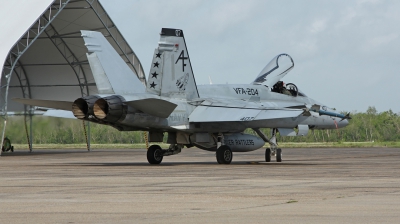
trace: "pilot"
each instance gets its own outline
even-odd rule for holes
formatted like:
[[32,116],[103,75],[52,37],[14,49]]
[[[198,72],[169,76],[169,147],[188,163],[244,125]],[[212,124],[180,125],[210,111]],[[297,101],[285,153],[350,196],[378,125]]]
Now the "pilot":
[[282,81],[278,81],[273,87],[272,92],[276,92],[291,96],[292,96],[291,92],[284,87],[284,83]]
[[274,92],[280,93],[279,92],[279,83],[282,81],[278,81],[273,87],[271,91]]

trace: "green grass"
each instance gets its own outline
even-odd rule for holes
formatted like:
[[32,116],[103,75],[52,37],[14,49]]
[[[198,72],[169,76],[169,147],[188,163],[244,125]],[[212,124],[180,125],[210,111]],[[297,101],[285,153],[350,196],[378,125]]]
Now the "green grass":
[[[381,147],[400,148],[400,142],[338,142],[328,142],[306,143],[284,142],[278,144],[280,148],[360,148]],[[144,144],[91,144],[91,149],[142,149],[147,146]],[[33,148],[40,149],[86,149],[86,144],[33,144]],[[28,149],[28,144],[13,144],[15,149]],[[154,143],[159,144],[163,149],[168,148],[169,145],[164,143]],[[264,147],[270,147],[267,143]]]
[[285,203],[297,203],[299,201],[291,199],[290,200]]
[[[146,144],[91,144],[91,149],[142,149],[146,148]],[[84,144],[33,144],[33,148],[36,149],[86,149],[88,145]],[[26,144],[13,144],[14,148],[17,149],[28,149],[28,145]],[[156,143],[159,144],[163,149],[168,148],[169,145],[161,143],[162,144]]]
[[[400,148],[400,142],[318,142],[314,143],[314,142],[310,143],[302,142],[303,143],[291,142],[280,142],[282,143],[278,143],[280,148],[358,148],[383,147]],[[267,144],[266,147],[268,146]]]

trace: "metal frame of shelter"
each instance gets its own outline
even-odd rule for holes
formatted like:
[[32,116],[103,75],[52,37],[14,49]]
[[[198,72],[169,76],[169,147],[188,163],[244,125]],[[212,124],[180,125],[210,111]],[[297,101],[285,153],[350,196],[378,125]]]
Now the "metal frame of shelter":
[[[96,84],[92,76],[86,57],[82,56],[85,50],[83,45],[78,47],[72,40],[82,39],[79,31],[83,29],[90,30],[96,30],[102,32],[107,38],[134,73],[135,73],[144,85],[146,85],[146,77],[140,62],[138,58],[117,28],[99,1],[100,0],[54,0],[32,24],[28,30],[16,41],[13,47],[9,52],[3,66],[1,84],[0,96],[1,108],[0,115],[4,122],[1,137],[1,144],[2,146],[6,130],[10,100],[12,96],[9,92],[11,88],[16,89],[20,89],[19,96],[26,98],[34,98],[33,93],[40,95],[41,90],[46,91],[46,94],[52,94],[47,89],[62,88],[72,88],[76,89],[75,93],[78,97],[82,97],[96,93]],[[64,83],[65,79],[60,77],[59,82],[56,81],[49,84],[33,83],[33,80],[38,81],[31,73],[37,75],[46,73],[48,67],[51,67],[53,71],[61,68],[65,70],[65,74],[69,75],[71,83]],[[18,114],[24,116],[25,130],[30,151],[32,151],[32,126],[32,117],[36,108],[29,106],[23,106]],[[46,51],[46,45],[42,44],[40,50],[30,50],[35,43],[41,40],[47,40],[46,44],[53,49],[53,54],[58,51],[57,56],[60,60],[56,62],[58,63],[35,60],[35,51],[41,54],[40,58],[46,58],[46,55],[41,51]],[[87,126],[89,135],[86,134],[87,148],[90,152],[90,129],[89,122],[83,124],[85,132]],[[13,76],[17,79],[12,85],[11,81]],[[24,55],[29,51],[30,58]],[[28,59],[21,60],[24,56]],[[39,69],[43,69],[42,73]],[[84,15],[86,18],[82,19]]]

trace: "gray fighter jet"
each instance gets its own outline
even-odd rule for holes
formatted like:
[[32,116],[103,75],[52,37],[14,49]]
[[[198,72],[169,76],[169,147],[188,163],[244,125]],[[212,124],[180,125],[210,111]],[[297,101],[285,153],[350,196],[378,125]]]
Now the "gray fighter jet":
[[[72,112],[76,118],[110,126],[122,131],[149,131],[149,142],[162,142],[166,132],[169,149],[163,149],[158,145],[151,145],[146,153],[149,164],[160,164],[165,156],[174,155],[181,152],[182,148],[195,146],[201,149],[216,152],[217,163],[228,164],[232,162],[232,152],[246,152],[262,148],[266,142],[271,146],[265,149],[265,162],[270,162],[273,155],[278,163],[282,161],[282,151],[278,146],[276,139],[277,131],[282,136],[302,136],[307,134],[310,129],[334,129],[346,126],[351,116],[338,113],[326,106],[308,97],[292,83],[284,85],[281,80],[295,65],[289,54],[281,54],[273,58],[251,84],[196,85],[183,33],[180,29],[162,28],[160,36],[160,40],[155,50],[146,88],[141,83],[101,33],[92,31],[82,31],[82,36],[88,49],[87,57],[96,82],[99,94],[77,99],[71,102],[33,99],[13,99],[19,102],[30,105],[58,109],[48,111],[48,115],[61,114],[66,117],[65,111]],[[271,128],[272,132],[269,139],[259,128]],[[254,129],[258,136],[243,133],[246,128]]]

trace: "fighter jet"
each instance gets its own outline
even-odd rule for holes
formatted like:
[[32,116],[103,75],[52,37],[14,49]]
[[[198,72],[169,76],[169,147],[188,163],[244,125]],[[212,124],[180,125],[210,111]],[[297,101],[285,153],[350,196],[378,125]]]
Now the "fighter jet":
[[[260,149],[267,143],[271,146],[265,149],[265,161],[270,162],[273,155],[278,163],[282,161],[282,150],[278,147],[276,136],[278,132],[283,136],[302,136],[307,134],[310,129],[334,129],[346,126],[351,117],[340,113],[310,98],[292,83],[284,84],[281,80],[294,66],[293,59],[287,54],[280,54],[273,58],[250,84],[196,85],[183,31],[179,29],[163,28],[160,34],[160,40],[154,54],[148,78],[147,87],[143,85],[101,33],[93,31],[81,31],[88,51],[87,56],[98,90],[98,94],[80,98],[70,102],[38,99],[13,99],[19,102],[30,105],[57,109],[59,110],[48,110],[47,115],[68,117],[65,111],[73,114],[75,118],[111,126],[121,131],[149,131],[149,142],[162,142],[166,133],[169,149],[164,149],[155,144],[148,148],[147,159],[150,164],[160,164],[165,156],[179,154],[184,147],[190,148],[194,146],[201,149],[216,152],[216,159],[219,164],[231,164],[234,152],[245,152]],[[260,128],[272,128],[270,139]],[[248,128],[253,129],[258,136],[243,133]]]

